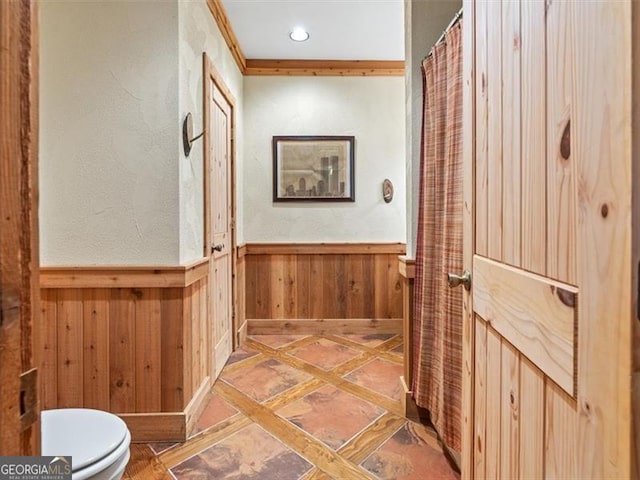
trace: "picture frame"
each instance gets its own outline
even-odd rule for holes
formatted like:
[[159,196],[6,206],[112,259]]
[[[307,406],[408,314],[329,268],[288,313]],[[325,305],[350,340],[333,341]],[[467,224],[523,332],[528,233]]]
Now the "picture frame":
[[274,136],[272,141],[273,157],[273,202],[355,202],[355,180],[354,159],[355,136]]

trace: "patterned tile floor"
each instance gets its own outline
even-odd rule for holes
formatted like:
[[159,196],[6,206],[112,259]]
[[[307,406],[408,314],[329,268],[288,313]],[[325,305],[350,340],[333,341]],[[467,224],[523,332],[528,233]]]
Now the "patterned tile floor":
[[215,385],[209,403],[203,412],[192,437],[185,444],[150,444],[154,453],[175,479],[291,480],[414,479],[458,479],[459,475],[451,469],[432,431],[401,417],[399,378],[402,371],[402,339],[396,335],[374,335],[306,336],[278,335],[250,337],[244,346],[232,355]]

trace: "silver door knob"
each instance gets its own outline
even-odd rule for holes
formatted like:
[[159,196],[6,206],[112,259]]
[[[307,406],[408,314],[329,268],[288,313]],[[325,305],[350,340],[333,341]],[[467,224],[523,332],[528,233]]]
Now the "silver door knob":
[[224,246],[224,244],[218,244],[214,246],[212,246],[212,252],[214,251],[221,252],[223,250]]
[[447,273],[448,284],[450,288],[456,287],[462,284],[466,290],[470,290],[471,286],[471,273],[467,270],[465,270],[462,275],[459,275],[451,273]]

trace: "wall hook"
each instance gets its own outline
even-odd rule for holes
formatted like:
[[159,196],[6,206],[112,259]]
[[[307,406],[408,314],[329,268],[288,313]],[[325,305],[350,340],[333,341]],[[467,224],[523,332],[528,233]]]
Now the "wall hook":
[[204,135],[204,131],[200,134],[194,137],[193,136],[193,120],[190,111],[186,116],[183,123],[183,144],[185,156],[188,157],[192,148],[192,144],[198,139]]
[[383,195],[383,198],[386,203],[390,203],[392,201],[394,192],[393,184],[392,184],[391,180],[387,179],[385,179],[383,183],[382,191]]

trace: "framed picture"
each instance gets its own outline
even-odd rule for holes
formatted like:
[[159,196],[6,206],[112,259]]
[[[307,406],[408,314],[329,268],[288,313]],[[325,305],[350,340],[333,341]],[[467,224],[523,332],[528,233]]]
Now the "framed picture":
[[273,136],[273,202],[303,201],[326,202],[355,202],[354,159],[354,136]]

